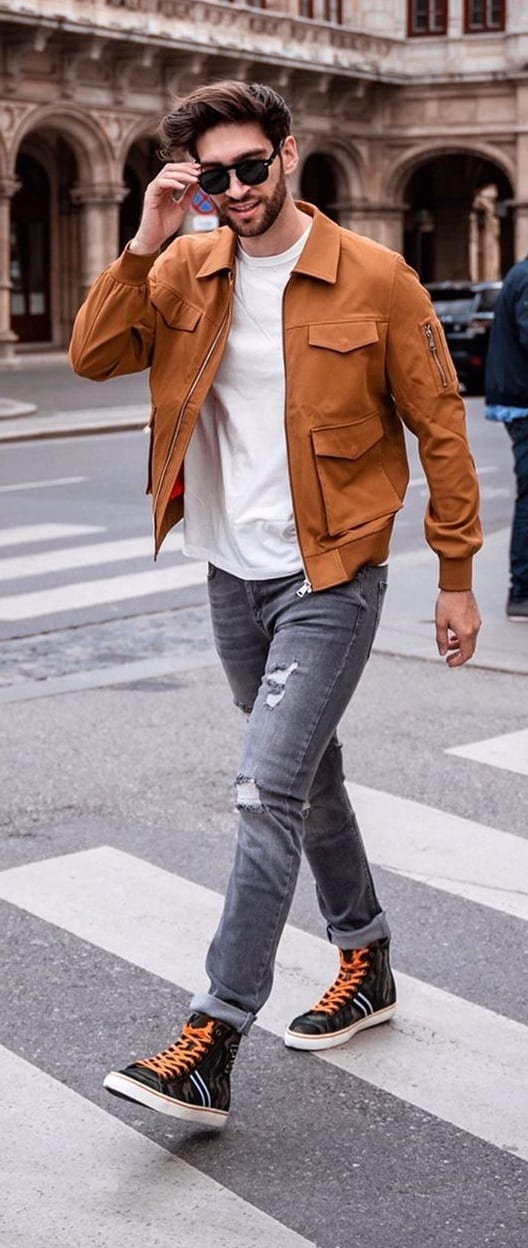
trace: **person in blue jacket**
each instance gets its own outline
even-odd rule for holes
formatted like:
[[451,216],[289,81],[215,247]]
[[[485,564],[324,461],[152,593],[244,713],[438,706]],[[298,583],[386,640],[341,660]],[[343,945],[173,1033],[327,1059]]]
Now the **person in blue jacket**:
[[503,422],[512,443],[516,490],[510,545],[510,585],[506,611],[508,618],[528,620],[528,257],[514,264],[507,274],[497,302],[489,343],[485,375],[486,418]]

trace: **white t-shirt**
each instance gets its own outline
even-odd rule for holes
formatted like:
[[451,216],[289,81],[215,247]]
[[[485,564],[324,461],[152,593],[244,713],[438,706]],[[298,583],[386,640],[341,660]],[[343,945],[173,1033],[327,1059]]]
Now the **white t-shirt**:
[[288,471],[284,421],[285,395],[282,320],[282,296],[291,272],[305,244],[312,223],[294,245],[280,255],[253,257],[238,249],[232,321],[228,340],[213,384],[203,406],[185,456],[185,492],[184,553],[190,557],[205,560],[242,579],[269,579],[291,574],[302,568],[293,513]]

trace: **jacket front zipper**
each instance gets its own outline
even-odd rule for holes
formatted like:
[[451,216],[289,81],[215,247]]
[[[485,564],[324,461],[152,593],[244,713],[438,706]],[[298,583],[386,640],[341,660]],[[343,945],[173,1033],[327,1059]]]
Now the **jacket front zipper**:
[[431,324],[425,324],[424,330],[428,348],[440,376],[442,386],[447,388],[448,382],[447,375],[439,355],[438,349],[433,328]]
[[307,594],[312,592],[312,586],[306,572],[304,557],[299,538],[299,527],[297,518],[292,478],[291,464],[286,417],[288,402],[288,381],[287,364],[284,343],[284,303],[286,292],[291,280],[291,274],[283,292],[281,306],[281,321],[285,395],[284,396],[284,410],[285,438],[289,481],[296,532],[305,578],[301,586],[296,591],[296,596],[302,598]]
[[[166,457],[161,471],[157,491],[152,503],[154,511],[159,500],[172,455],[188,405],[206,369],[224,329],[226,322],[229,318],[231,310],[231,298],[221,323],[201,365],[182,403],[176,424],[170,442]],[[229,275],[230,289],[233,284],[233,275],[231,271]]]

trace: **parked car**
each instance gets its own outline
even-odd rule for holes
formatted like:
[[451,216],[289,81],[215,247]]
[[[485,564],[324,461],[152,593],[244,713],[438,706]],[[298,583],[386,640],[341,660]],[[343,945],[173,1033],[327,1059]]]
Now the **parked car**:
[[498,282],[435,282],[427,285],[437,315],[443,326],[448,346],[460,380],[469,394],[483,393],[486,355],[495,306],[502,283]]

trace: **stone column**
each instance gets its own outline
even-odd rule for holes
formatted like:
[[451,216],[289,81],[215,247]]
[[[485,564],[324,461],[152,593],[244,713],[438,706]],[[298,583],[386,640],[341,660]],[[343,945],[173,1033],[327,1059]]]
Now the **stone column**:
[[509,203],[514,216],[514,258],[516,261],[525,258],[528,254],[528,201],[524,200],[514,200]]
[[72,201],[81,207],[79,281],[79,303],[83,300],[94,280],[101,270],[117,257],[119,244],[119,207],[127,193],[127,187],[121,185],[79,185],[71,190]]
[[17,336],[11,329],[11,292],[12,286],[10,272],[11,249],[10,244],[10,201],[21,185],[15,178],[9,177],[0,181],[0,363],[5,363],[15,358],[15,344],[18,340]]
[[403,204],[394,204],[367,202],[347,202],[341,201],[335,205],[341,225],[399,252],[403,250],[405,208]]

